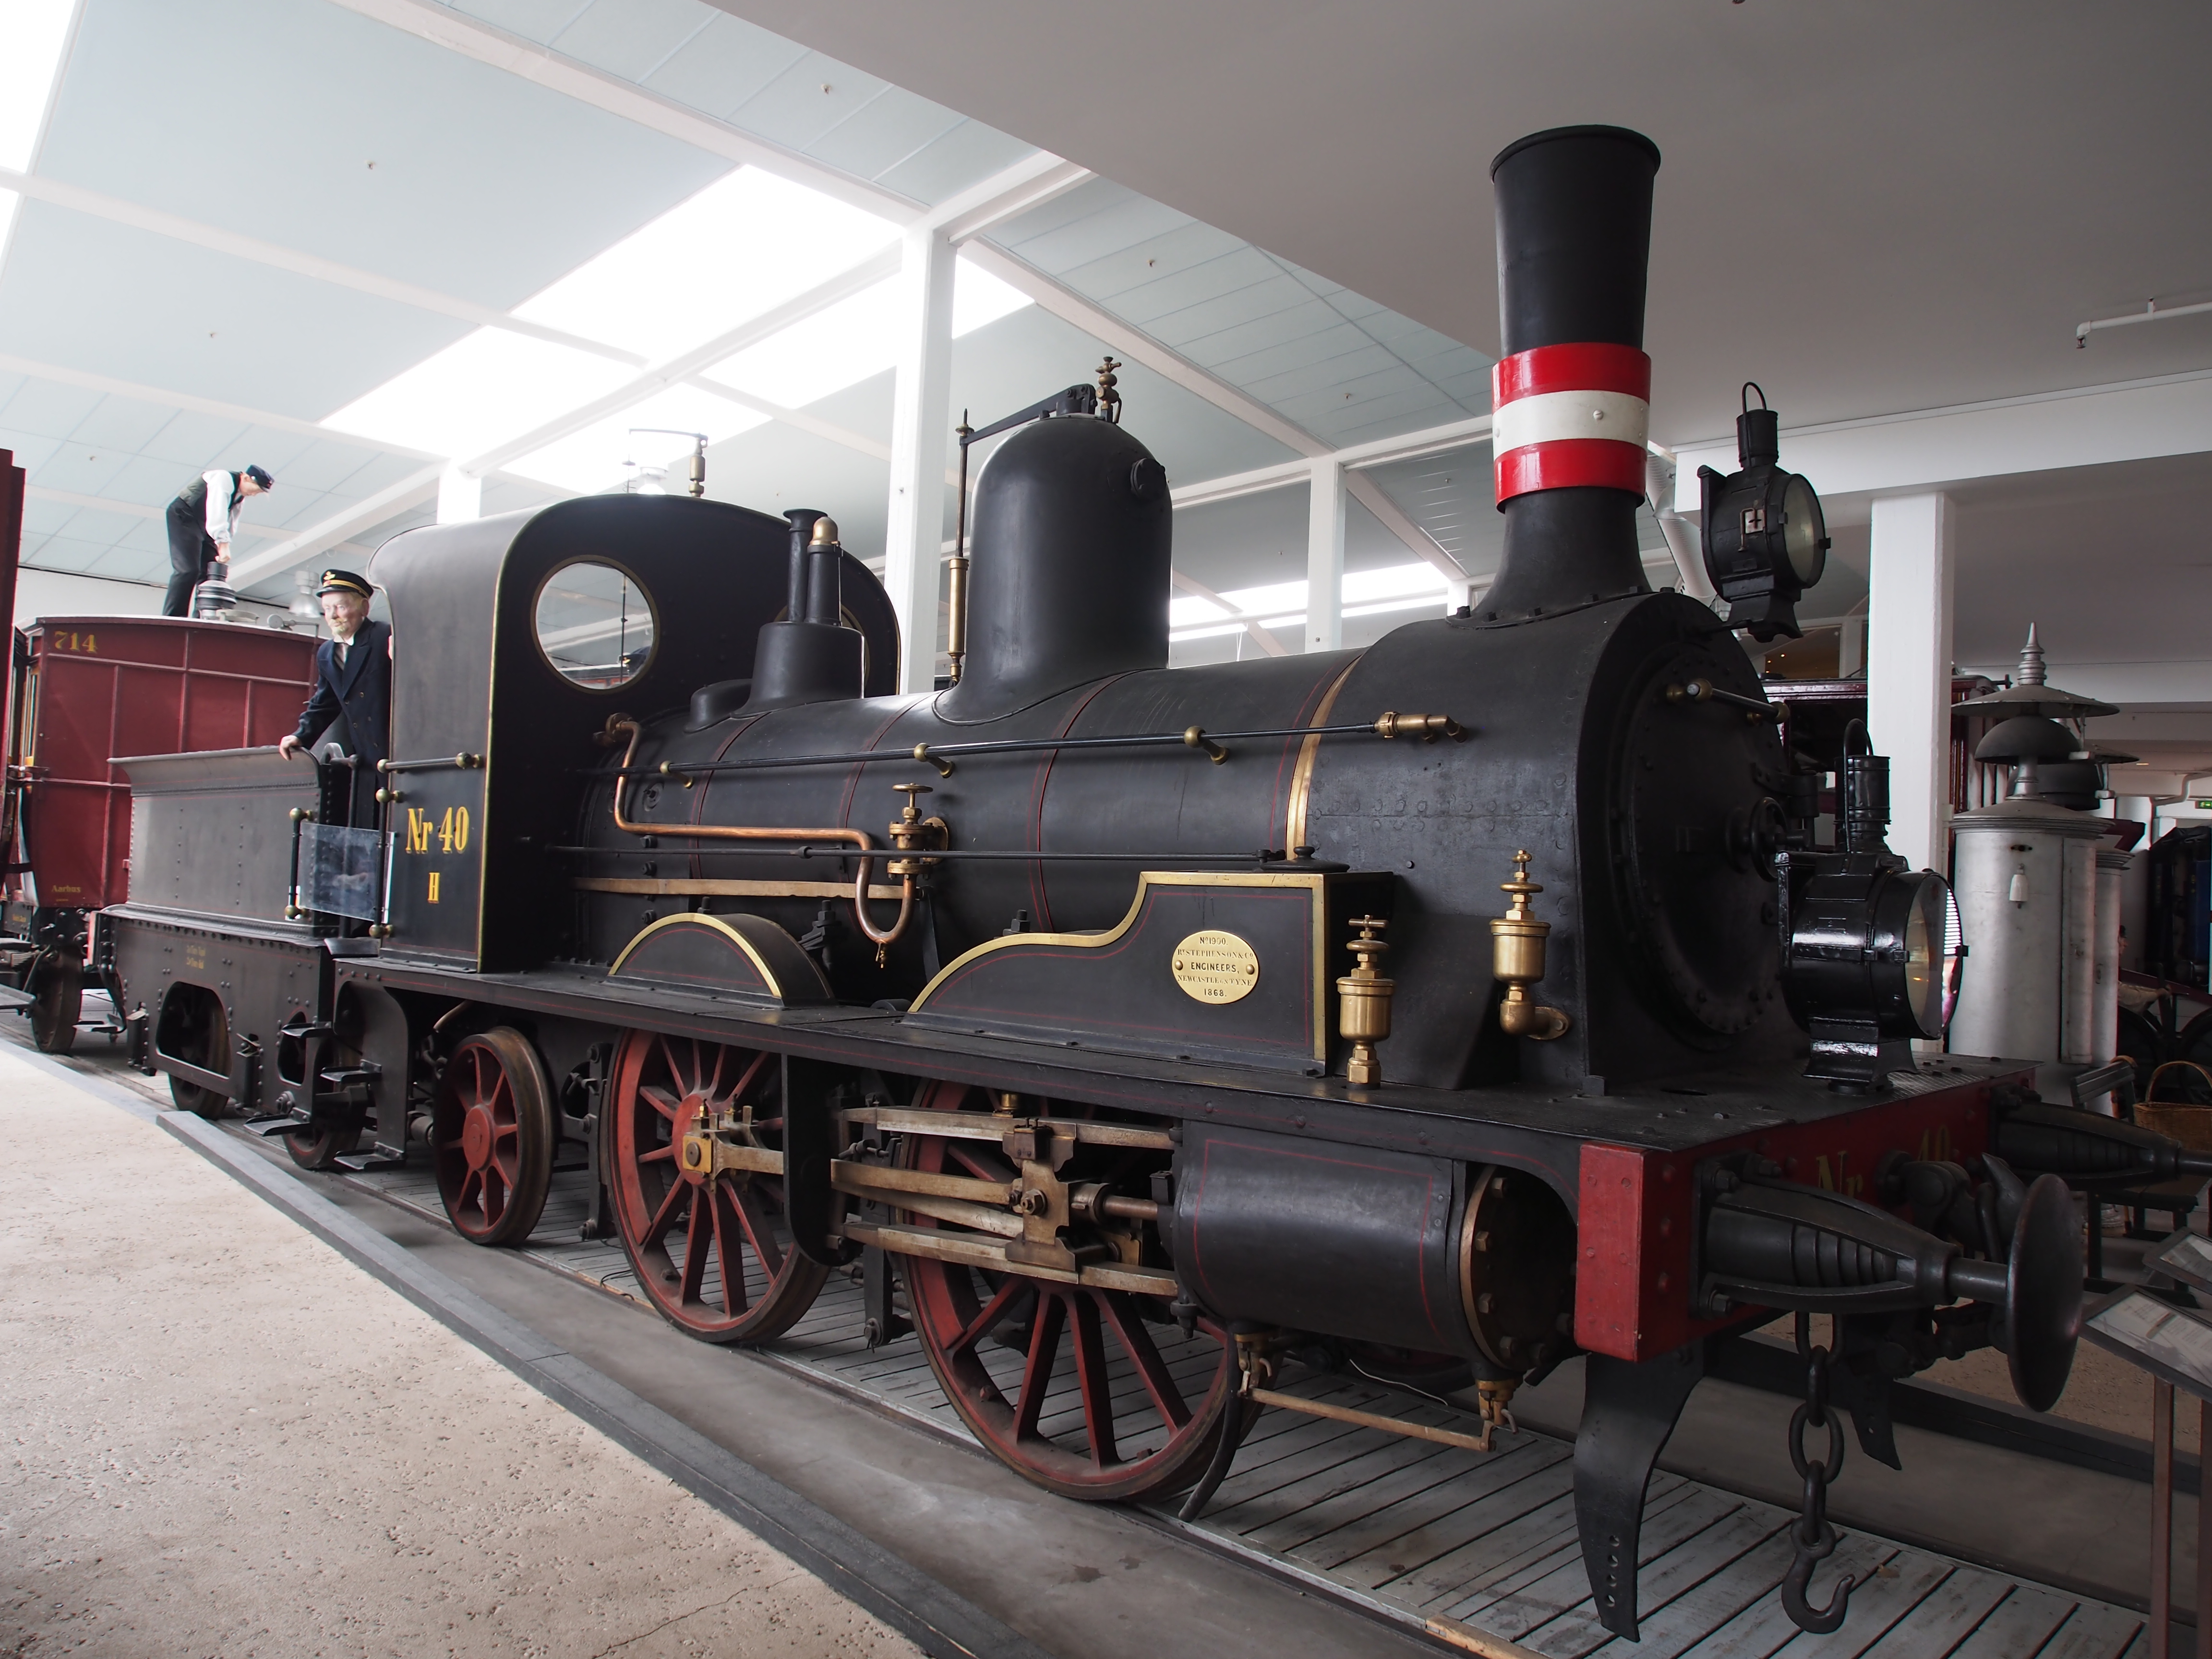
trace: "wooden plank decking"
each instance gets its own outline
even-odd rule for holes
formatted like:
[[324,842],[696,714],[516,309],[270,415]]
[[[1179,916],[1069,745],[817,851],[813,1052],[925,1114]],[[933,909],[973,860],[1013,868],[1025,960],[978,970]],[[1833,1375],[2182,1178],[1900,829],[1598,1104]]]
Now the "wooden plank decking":
[[[1467,1650],[1555,1659],[2141,1659],[2148,1644],[2141,1614],[1861,1534],[1848,1534],[1814,1583],[1812,1601],[1822,1605],[1839,1572],[1860,1578],[1844,1628],[1825,1638],[1798,1632],[1776,1595],[1791,1557],[1789,1511],[1661,1472],[1653,1476],[1638,1563],[1641,1641],[1613,1639],[1598,1621],[1582,1565],[1572,1509],[1570,1446],[1532,1433],[1505,1433],[1488,1456],[1278,1410],[1256,1425],[1205,1517],[1187,1526],[1167,1507],[1152,1510],[1152,1520]],[[951,1439],[971,1441],[937,1383],[918,1341],[909,1336],[871,1352],[861,1337],[859,1283],[834,1275],[807,1317],[758,1357]],[[578,1239],[588,1207],[584,1176],[560,1175],[526,1256],[647,1310],[619,1243]],[[1472,1414],[1362,1378],[1296,1374],[1279,1386],[1301,1394],[1475,1432]],[[433,1177],[414,1169],[343,1177],[402,1206],[444,1218]],[[1062,1366],[1040,1426],[1077,1449],[1084,1443],[1071,1366]],[[1211,1358],[1198,1346],[1163,1340],[1162,1355],[1193,1393]],[[1112,1380],[1117,1396],[1139,1391],[1126,1360],[1117,1360]],[[1005,1351],[986,1359],[1012,1372],[1018,1357]]]

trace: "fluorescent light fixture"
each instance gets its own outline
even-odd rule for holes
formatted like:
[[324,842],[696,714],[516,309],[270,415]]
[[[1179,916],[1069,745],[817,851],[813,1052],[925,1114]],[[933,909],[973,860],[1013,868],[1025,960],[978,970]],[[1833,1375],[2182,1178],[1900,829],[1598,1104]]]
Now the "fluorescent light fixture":
[[[896,366],[902,319],[898,309],[899,287],[895,278],[865,290],[745,349],[708,371],[706,377],[785,407],[802,408]],[[957,262],[952,333],[957,339],[1033,303],[1010,285],[963,259]]]
[[56,84],[76,0],[0,0],[0,165],[18,172],[30,171],[40,135]]
[[514,435],[544,423],[550,411],[585,405],[632,378],[635,371],[622,363],[545,341],[489,328],[477,330],[329,416],[320,423],[334,430],[457,459],[477,455]]
[[743,324],[860,263],[897,237],[897,228],[884,219],[749,165],[738,168],[571,272],[514,310],[516,317],[619,346],[659,361]]
[[506,465],[500,470],[578,493],[592,493],[622,484],[627,474],[626,461],[640,467],[680,468],[691,448],[681,437],[661,433],[630,432],[636,427],[665,427],[707,434],[712,444],[767,423],[770,417],[704,391],[678,385]]

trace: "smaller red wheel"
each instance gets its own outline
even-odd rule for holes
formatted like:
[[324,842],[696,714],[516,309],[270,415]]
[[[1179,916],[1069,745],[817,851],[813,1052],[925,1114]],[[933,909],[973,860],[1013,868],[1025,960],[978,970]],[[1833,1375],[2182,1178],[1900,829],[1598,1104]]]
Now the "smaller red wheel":
[[50,1054],[71,1053],[82,1010],[82,963],[73,945],[65,950],[43,952],[32,971],[31,984],[33,998],[31,1013],[34,1039],[38,1050]]
[[433,1107],[430,1139],[440,1190],[448,1217],[464,1237],[489,1247],[526,1241],[540,1216],[550,1188],[555,1138],[550,1089],[533,1046],[520,1032],[503,1027],[467,1037],[458,1046],[441,1073]]
[[[760,1342],[783,1334],[806,1313],[829,1273],[793,1247],[783,1225],[781,1073],[775,1054],[631,1030],[617,1049],[609,1087],[605,1164],[611,1201],[627,1255],[643,1292],[668,1322],[696,1339],[711,1342]],[[684,1139],[704,1122],[758,1160],[763,1168],[696,1170],[680,1165]]]

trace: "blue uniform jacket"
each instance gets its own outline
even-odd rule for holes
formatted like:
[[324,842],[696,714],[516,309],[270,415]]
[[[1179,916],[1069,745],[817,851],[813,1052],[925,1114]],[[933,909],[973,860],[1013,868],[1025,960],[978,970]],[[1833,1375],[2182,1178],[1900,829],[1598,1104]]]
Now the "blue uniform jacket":
[[390,626],[383,622],[365,621],[349,645],[343,669],[337,665],[334,641],[322,641],[316,653],[316,678],[313,690],[303,710],[295,734],[301,744],[312,745],[343,715],[345,720],[349,750],[367,763],[363,775],[374,778],[374,763],[388,758],[391,692]]

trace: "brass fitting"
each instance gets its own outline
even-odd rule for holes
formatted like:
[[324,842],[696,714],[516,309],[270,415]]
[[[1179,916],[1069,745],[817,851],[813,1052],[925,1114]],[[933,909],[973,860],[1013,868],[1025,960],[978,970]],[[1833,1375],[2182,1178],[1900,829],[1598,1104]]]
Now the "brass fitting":
[[811,536],[810,549],[820,548],[824,549],[838,546],[839,529],[835,520],[825,516],[816,519]]
[[[918,796],[933,792],[929,785],[915,783],[899,783],[891,787],[908,797],[901,817],[887,826],[887,835],[894,848],[904,854],[930,847],[947,830],[942,818],[922,818],[916,805]],[[891,877],[905,878],[920,875],[934,860],[912,856],[894,857],[887,862],[886,870]]]
[[1519,1385],[1519,1378],[1508,1377],[1500,1379],[1479,1379],[1477,1384],[1480,1415],[1486,1427],[1486,1438],[1492,1429],[1502,1428],[1517,1431],[1517,1425],[1510,1409],[1510,1402]]
[[1183,733],[1183,741],[1186,746],[1203,750],[1216,765],[1224,764],[1230,757],[1230,752],[1224,746],[1207,737],[1200,726],[1192,726]]
[[1528,867],[1533,855],[1524,849],[1515,854],[1516,878],[1500,886],[1513,900],[1505,916],[1491,921],[1494,940],[1493,976],[1509,988],[1499,1013],[1501,1028],[1510,1036],[1550,1042],[1564,1036],[1570,1028],[1570,1017],[1560,1010],[1539,1004],[1528,995],[1528,987],[1541,981],[1546,973],[1546,941],[1552,925],[1534,917],[1528,900],[1543,888],[1528,879]]
[[1435,742],[1440,736],[1462,743],[1468,735],[1466,728],[1449,715],[1408,714],[1387,711],[1375,721],[1372,729],[1385,740],[1402,737],[1417,737],[1425,742]]
[[1358,961],[1354,971],[1335,981],[1340,998],[1340,1034],[1353,1044],[1346,1068],[1346,1080],[1362,1086],[1377,1086],[1382,1082],[1382,1071],[1375,1044],[1388,1038],[1391,1030],[1391,1004],[1395,982],[1380,973],[1374,963],[1390,948],[1376,936],[1389,925],[1383,919],[1364,916],[1352,920],[1361,933],[1347,945]]

